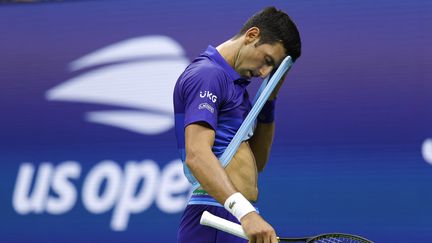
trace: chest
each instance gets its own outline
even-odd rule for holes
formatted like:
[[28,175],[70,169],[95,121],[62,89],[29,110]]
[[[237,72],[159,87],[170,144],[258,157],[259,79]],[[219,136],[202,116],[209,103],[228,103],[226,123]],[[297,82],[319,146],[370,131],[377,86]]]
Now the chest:
[[227,100],[221,104],[221,107],[219,117],[222,119],[219,121],[229,121],[229,123],[238,128],[251,110],[252,106],[247,89],[243,87],[235,85],[235,92],[232,92]]

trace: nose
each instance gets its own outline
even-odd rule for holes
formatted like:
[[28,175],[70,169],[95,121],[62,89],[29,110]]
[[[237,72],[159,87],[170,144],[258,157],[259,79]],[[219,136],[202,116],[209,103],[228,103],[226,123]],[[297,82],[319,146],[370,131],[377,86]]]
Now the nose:
[[262,67],[259,71],[260,77],[263,78],[267,77],[271,72],[273,68],[272,66],[268,66],[266,65]]

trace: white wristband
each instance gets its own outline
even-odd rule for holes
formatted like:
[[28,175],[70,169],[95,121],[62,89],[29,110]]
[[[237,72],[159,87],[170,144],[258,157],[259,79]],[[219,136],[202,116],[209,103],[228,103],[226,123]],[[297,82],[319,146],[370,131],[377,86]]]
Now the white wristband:
[[225,209],[229,211],[232,214],[240,221],[242,217],[251,212],[255,212],[256,210],[252,204],[239,192],[237,192],[233,194],[225,201],[224,205]]

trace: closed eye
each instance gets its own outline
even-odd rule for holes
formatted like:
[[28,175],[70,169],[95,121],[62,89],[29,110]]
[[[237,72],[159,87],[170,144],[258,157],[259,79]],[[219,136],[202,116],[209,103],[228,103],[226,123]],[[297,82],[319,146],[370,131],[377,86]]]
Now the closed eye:
[[270,66],[274,66],[275,64],[274,60],[272,60],[274,59],[268,56],[265,58],[266,65]]

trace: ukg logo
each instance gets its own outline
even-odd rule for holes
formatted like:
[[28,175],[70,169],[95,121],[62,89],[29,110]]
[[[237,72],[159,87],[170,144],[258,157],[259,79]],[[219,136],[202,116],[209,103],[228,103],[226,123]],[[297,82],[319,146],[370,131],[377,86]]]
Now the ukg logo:
[[[69,65],[71,71],[82,71],[80,75],[68,80],[46,92],[46,97],[49,101],[91,103],[120,107],[116,110],[90,111],[84,115],[86,121],[110,126],[145,135],[156,135],[173,128],[172,92],[176,79],[189,63],[181,46],[169,37],[163,36],[146,36],[127,40],[102,48],[80,58]],[[45,213],[55,215],[65,214],[72,210],[80,199],[86,211],[95,214],[102,214],[112,210],[111,229],[118,231],[126,230],[131,216],[145,211],[153,204],[163,213],[179,213],[187,203],[190,186],[184,175],[181,161],[177,158],[161,168],[158,163],[151,159],[147,159],[140,161],[126,161],[123,166],[115,160],[100,160],[84,175],[81,163],[74,160],[66,160],[58,164],[46,162],[37,164],[25,162],[19,166],[12,201],[14,210],[21,215]],[[80,189],[73,181],[82,180]]]
[[209,91],[200,91],[200,98],[204,98],[206,97],[212,101],[214,103],[216,102],[218,97]]

